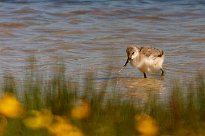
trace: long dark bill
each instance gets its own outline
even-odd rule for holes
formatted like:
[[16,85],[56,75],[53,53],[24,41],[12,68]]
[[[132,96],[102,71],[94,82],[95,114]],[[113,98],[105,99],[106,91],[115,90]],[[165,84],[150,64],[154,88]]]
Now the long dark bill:
[[130,59],[128,58],[126,62],[122,68],[118,71],[118,73],[122,71],[127,65]]
[[126,67],[130,59],[128,57],[127,60],[123,67]]

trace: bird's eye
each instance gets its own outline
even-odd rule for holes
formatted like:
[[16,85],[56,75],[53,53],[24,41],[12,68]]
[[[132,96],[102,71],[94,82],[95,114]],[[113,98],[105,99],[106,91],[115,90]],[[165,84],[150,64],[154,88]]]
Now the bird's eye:
[[133,51],[132,56],[134,53]]

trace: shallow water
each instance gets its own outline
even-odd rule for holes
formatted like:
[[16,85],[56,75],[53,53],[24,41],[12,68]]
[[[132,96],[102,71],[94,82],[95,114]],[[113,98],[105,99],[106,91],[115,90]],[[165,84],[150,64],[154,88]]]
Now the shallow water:
[[[91,1],[87,0],[61,1],[46,1],[26,0],[14,1],[0,2],[0,78],[4,76],[5,72],[9,72],[22,81],[28,57],[34,54],[36,57],[40,71],[49,71],[44,73],[48,76],[59,58],[63,58],[67,71],[67,75],[71,76],[75,80],[82,80],[87,72],[96,72],[96,78],[97,82],[103,82],[109,80],[107,76],[109,73],[108,66],[112,65],[111,80],[117,80],[119,87],[123,86],[134,89],[137,88],[161,88],[159,93],[165,92],[170,85],[170,81],[177,78],[187,81],[194,76],[197,71],[203,71],[205,67],[205,2],[198,0],[178,1],[154,1],[150,0],[145,2],[140,0],[120,1],[111,0]],[[159,48],[165,50],[166,56],[164,66],[166,73],[165,80],[159,81],[159,73],[148,75],[152,79],[148,80],[140,79],[144,76],[138,71],[133,69],[129,66],[119,74],[117,73],[124,64],[126,60],[125,48],[130,45],[149,46]]]

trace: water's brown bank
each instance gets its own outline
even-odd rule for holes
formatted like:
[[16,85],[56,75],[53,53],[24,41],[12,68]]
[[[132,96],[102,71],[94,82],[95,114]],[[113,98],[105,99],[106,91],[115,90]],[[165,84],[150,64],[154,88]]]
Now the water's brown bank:
[[[127,77],[119,77],[115,79],[117,83],[116,85],[119,90],[122,90],[118,93],[121,93],[128,98],[140,99],[144,101],[146,101],[150,94],[157,93],[158,95],[158,93],[163,96],[166,95],[166,88],[163,80],[153,78],[143,79],[145,78]],[[127,90],[128,91],[123,91],[123,90]]]

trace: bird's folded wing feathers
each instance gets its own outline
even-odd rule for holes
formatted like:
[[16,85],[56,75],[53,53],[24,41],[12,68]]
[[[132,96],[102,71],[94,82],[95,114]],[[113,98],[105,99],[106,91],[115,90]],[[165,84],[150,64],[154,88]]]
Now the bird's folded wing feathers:
[[163,50],[160,50],[155,48],[151,48],[141,47],[140,49],[140,53],[141,53],[146,56],[149,57],[151,56],[156,57],[160,57],[164,54]]

